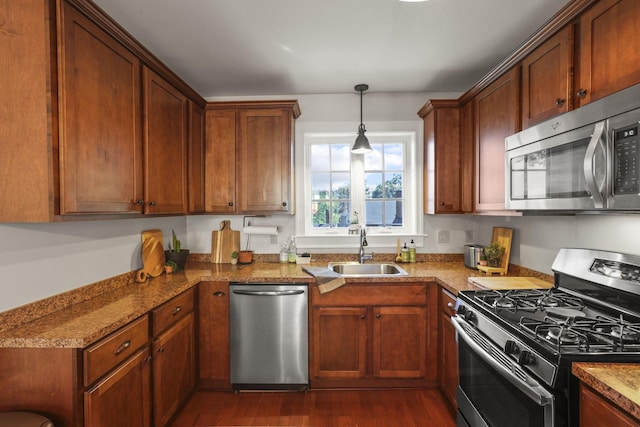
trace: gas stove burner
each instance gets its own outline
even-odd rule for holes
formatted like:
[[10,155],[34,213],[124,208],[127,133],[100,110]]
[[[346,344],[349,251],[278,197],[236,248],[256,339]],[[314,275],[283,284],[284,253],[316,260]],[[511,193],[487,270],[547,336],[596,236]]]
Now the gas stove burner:
[[504,309],[514,309],[516,306],[516,302],[514,299],[507,297],[500,297],[495,300],[493,304],[495,308]]
[[640,333],[635,330],[621,326],[613,326],[610,332],[611,336],[615,338],[620,340],[625,343],[636,343],[640,342]]
[[576,345],[580,343],[579,335],[569,329],[562,327],[550,327],[547,332],[546,339],[552,342],[556,343],[560,345]]
[[538,301],[538,305],[542,307],[557,307],[561,305],[561,300],[551,295],[545,295],[545,296],[539,299]]

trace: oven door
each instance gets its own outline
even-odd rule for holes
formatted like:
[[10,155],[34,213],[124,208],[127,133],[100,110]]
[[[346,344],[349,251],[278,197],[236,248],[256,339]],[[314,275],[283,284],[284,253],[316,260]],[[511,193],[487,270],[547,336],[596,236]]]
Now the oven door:
[[458,415],[458,427],[504,427],[508,426],[531,427],[556,427],[563,425],[562,418],[558,412],[558,398],[541,385],[500,349],[455,315],[451,320],[457,332],[459,355],[459,385],[457,393]]

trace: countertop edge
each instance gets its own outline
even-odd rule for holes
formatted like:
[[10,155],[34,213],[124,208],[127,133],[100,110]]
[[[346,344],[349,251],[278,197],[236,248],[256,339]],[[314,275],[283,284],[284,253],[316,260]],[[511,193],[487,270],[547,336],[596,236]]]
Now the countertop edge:
[[[577,362],[572,364],[572,373],[585,384],[592,388],[640,422],[640,402],[632,400],[624,390],[619,390],[621,383],[629,381],[628,373],[633,371],[640,372],[640,364],[619,364]],[[636,384],[627,386],[632,389],[637,392],[640,381]],[[619,380],[616,378],[618,373],[620,376]]]

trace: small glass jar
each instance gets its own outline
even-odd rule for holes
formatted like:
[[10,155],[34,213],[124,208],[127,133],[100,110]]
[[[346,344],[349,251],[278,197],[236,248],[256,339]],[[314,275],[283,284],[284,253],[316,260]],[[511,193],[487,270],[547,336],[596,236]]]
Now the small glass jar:
[[279,262],[282,263],[287,263],[289,254],[288,253],[288,245],[286,242],[282,244],[279,255]]

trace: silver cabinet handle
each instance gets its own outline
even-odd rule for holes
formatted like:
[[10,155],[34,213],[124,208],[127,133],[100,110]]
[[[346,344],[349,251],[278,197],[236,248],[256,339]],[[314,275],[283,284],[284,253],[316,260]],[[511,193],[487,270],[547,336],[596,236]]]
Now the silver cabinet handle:
[[221,297],[227,295],[223,292],[221,291],[217,291],[212,294],[217,297]]
[[181,306],[177,306],[177,308],[176,306],[172,312],[172,315],[175,315],[179,313],[182,309],[182,307]]
[[114,351],[114,355],[118,355],[120,354],[131,346],[131,342],[130,340],[126,340],[118,346],[118,348]]

